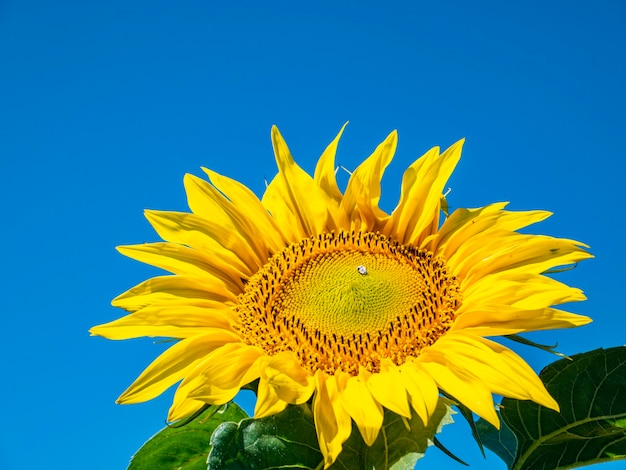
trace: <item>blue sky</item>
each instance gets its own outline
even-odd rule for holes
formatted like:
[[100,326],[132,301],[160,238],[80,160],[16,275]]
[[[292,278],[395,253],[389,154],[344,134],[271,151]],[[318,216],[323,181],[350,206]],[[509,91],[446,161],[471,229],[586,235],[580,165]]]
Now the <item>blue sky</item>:
[[[118,406],[113,401],[165,346],[148,339],[114,342],[88,336],[89,327],[121,316],[109,300],[158,271],[116,254],[115,245],[159,240],[141,214],[143,209],[186,210],[182,179],[185,172],[201,175],[201,165],[242,181],[259,194],[275,170],[269,137],[270,126],[277,123],[301,166],[312,172],[317,157],[345,121],[350,121],[339,148],[338,163],[352,169],[393,129],[400,131],[398,153],[383,182],[383,207],[390,211],[397,199],[402,169],[434,145],[445,147],[466,136],[464,156],[449,184],[451,207],[472,207],[509,200],[513,209],[548,209],[556,214],[534,231],[585,241],[596,257],[558,278],[585,290],[589,301],[571,306],[572,311],[592,316],[595,323],[575,331],[559,331],[533,336],[569,354],[624,344],[622,301],[625,259],[621,219],[624,202],[624,172],[626,7],[622,1],[486,2],[318,2],[304,5],[299,2],[101,2],[4,0],[0,7],[0,196],[5,203],[0,238],[3,247],[1,292],[4,335],[0,345],[5,379],[0,389],[4,423],[0,445],[0,468],[9,470],[38,468],[123,469],[134,451],[163,425],[171,393],[144,405]],[[485,462],[472,443],[467,428],[461,425],[446,430],[440,439],[475,469],[505,468],[492,453]],[[523,355],[537,370],[553,359],[549,355],[524,348]],[[431,450],[422,463],[459,469],[437,450]],[[603,468],[626,468],[618,463]]]

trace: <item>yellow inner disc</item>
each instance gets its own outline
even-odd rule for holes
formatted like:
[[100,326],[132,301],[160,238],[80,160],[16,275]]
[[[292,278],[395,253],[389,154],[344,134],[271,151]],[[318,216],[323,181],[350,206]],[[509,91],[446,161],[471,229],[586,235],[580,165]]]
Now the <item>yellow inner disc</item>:
[[339,369],[355,375],[361,366],[373,372],[379,370],[381,359],[387,358],[400,365],[409,357],[416,357],[422,348],[433,343],[450,328],[461,300],[458,282],[448,272],[444,261],[433,257],[432,253],[409,246],[401,245],[379,233],[341,232],[326,233],[289,246],[275,255],[248,281],[245,291],[238,297],[239,330],[247,344],[259,346],[270,355],[283,351],[294,351],[302,366],[312,372],[321,370],[332,374]]
[[409,311],[413,300],[425,288],[424,281],[406,260],[392,258],[384,255],[350,250],[318,254],[309,259],[281,284],[281,292],[276,301],[275,308],[278,318],[297,317],[309,331],[318,331],[324,334],[335,334],[348,337],[352,334],[374,333],[383,329],[400,314]]

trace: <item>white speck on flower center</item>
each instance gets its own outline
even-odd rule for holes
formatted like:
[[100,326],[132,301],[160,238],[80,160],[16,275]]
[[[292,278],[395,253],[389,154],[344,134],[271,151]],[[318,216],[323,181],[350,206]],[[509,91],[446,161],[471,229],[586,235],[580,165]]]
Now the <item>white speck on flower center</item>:
[[357,270],[361,275],[365,275],[367,274],[367,270],[365,266],[361,265],[360,264],[357,268]]

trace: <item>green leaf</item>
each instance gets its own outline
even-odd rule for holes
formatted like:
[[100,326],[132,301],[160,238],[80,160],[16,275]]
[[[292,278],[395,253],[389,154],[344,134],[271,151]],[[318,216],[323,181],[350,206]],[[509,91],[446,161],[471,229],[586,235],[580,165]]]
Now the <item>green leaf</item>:
[[[218,427],[211,440],[212,447],[208,461],[210,470],[266,470],[283,468],[308,470],[323,469],[323,458],[318,445],[313,416],[309,404],[290,406],[282,413],[261,419],[244,419],[239,424],[225,423]],[[413,469],[415,463],[423,454],[443,425],[452,422],[451,401],[442,398],[428,426],[424,427],[417,415],[408,420],[386,411],[380,435],[372,447],[368,447],[362,439],[357,428],[353,425],[352,434],[344,444],[343,451],[331,468],[335,470],[360,468],[404,470]]]
[[162,469],[193,470],[206,470],[206,463],[210,448],[210,438],[216,428],[222,423],[233,421],[237,422],[247,417],[246,413],[237,405],[233,403],[221,406],[212,406],[188,423],[180,427],[166,427],[151,438],[142,446],[132,458],[128,470],[149,470]]
[[245,419],[238,423],[225,423],[217,428],[211,439],[212,448],[208,458],[209,469],[273,469],[278,468],[313,469],[323,460],[319,449],[311,409],[307,404],[299,406],[288,406],[282,413],[259,419]]
[[500,412],[503,422],[500,432],[482,420],[477,424],[484,444],[505,460],[509,469],[520,470],[548,469],[553,470],[577,467],[616,460],[626,459],[626,347],[606,348],[572,356],[572,360],[562,359],[548,366],[539,374],[547,389],[560,405],[560,414],[529,401],[503,398]]

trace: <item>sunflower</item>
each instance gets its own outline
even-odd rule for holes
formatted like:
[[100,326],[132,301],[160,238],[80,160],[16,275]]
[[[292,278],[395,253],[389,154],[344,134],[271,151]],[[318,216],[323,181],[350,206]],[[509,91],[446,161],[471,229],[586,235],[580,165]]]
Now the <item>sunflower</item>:
[[204,168],[210,182],[187,174],[184,183],[191,213],[146,210],[146,217],[164,242],[117,247],[122,254],[173,273],[147,280],[114,299],[112,304],[131,313],[115,321],[92,328],[90,333],[117,340],[144,336],[173,338],[178,340],[155,360],[118,399],[119,403],[139,403],[153,398],[180,381],[168,417],[171,422],[186,417],[206,405],[230,402],[241,388],[258,379],[255,418],[273,415],[290,405],[312,401],[316,432],[327,467],[337,458],[354,422],[367,445],[374,443],[382,427],[384,408],[407,418],[414,412],[427,424],[443,391],[495,426],[499,425],[492,394],[532,401],[558,411],[558,407],[533,370],[513,351],[485,337],[584,325],[591,319],[553,308],[557,304],[586,299],[582,292],[542,274],[554,267],[569,265],[590,257],[583,244],[573,240],[519,233],[519,229],[549,217],[549,211],[507,212],[505,202],[472,209],[458,209],[446,217],[442,212],[444,186],[461,156],[462,140],[441,153],[436,146],[412,164],[403,175],[399,203],[390,214],[379,208],[381,178],[397,147],[397,132],[392,132],[350,176],[343,194],[336,181],[335,154],[343,128],[321,155],[312,177],[295,163],[279,130],[273,126],[271,135],[278,171],[260,200],[243,184]]

